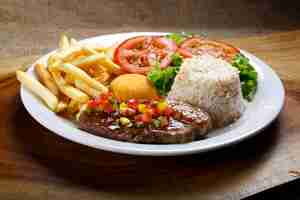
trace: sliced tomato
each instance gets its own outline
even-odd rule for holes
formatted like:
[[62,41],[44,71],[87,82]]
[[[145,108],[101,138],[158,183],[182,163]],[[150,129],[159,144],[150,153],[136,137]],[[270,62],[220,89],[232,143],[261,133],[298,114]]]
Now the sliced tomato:
[[218,58],[222,58],[228,61],[231,61],[234,56],[238,53],[239,53],[239,50],[231,45],[227,44],[223,42],[216,41],[204,39],[203,38],[193,37],[194,38],[189,38],[182,42],[178,51],[181,55],[187,58],[189,58],[193,56],[194,55],[199,55],[208,54],[214,56]]
[[162,68],[166,67],[170,64],[172,55],[177,49],[176,43],[169,39],[163,37],[157,36],[140,36],[136,37],[130,38],[120,44],[116,49],[114,53],[114,62],[119,65],[123,71],[130,73],[146,74],[151,68],[154,65],[158,62]]

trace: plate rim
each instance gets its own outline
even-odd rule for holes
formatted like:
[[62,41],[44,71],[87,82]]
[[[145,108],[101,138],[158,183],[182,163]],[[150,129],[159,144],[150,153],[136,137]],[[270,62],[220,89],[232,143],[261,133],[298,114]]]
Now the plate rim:
[[[280,93],[277,107],[271,118],[270,118],[263,124],[244,135],[242,133],[240,137],[236,137],[214,144],[213,143],[204,148],[196,148],[190,145],[192,148],[181,148],[184,146],[189,146],[188,144],[202,143],[198,141],[194,141],[190,143],[180,144],[141,144],[125,142],[110,139],[99,136],[92,135],[91,133],[72,127],[71,131],[78,130],[74,132],[88,134],[83,137],[89,137],[89,139],[84,139],[76,135],[72,137],[64,133],[68,130],[62,130],[56,127],[50,126],[44,118],[38,117],[40,113],[33,110],[28,101],[28,95],[35,98],[33,94],[26,89],[22,85],[20,89],[21,96],[21,100],[28,113],[40,124],[52,132],[68,140],[97,149],[118,153],[134,155],[153,156],[170,156],[183,155],[206,152],[218,149],[238,143],[259,133],[275,120],[283,108],[284,104],[285,94],[284,88],[281,80],[272,68],[264,62],[252,54],[244,50],[240,51],[246,55],[249,59],[259,65],[259,68],[264,68],[278,85]],[[160,35],[167,34],[167,32],[129,32],[127,33],[123,33],[107,34],[89,38],[79,41],[81,43],[102,39],[106,37],[128,37],[136,35]],[[29,68],[27,72],[32,70],[33,66],[38,62],[55,52],[57,50],[54,50],[42,56],[33,63]],[[160,147],[155,150],[141,147]],[[53,112],[46,108],[43,104],[44,110],[46,109],[56,116]],[[168,148],[163,149],[159,148],[164,146]],[[94,138],[97,142],[92,142]],[[102,144],[96,143],[102,141]],[[174,148],[178,146],[181,147]]]

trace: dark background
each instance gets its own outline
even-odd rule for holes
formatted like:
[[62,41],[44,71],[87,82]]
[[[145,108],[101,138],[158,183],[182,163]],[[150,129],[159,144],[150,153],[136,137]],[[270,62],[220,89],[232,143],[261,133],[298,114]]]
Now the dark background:
[[296,0],[231,0],[229,1],[219,0],[104,0],[6,0],[0,0],[0,54],[2,57],[33,54],[38,54],[48,51],[56,46],[56,42],[58,37],[58,33],[66,32],[77,38],[86,37],[97,35],[104,33],[138,31],[179,31],[202,32],[207,33],[212,37],[232,37],[262,34],[296,29],[300,27],[300,2]]

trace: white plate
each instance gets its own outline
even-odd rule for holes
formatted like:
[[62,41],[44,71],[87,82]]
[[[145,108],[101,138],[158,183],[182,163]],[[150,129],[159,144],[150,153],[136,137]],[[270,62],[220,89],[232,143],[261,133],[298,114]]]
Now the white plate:
[[[138,144],[119,141],[96,136],[84,131],[80,130],[71,122],[56,115],[52,112],[37,98],[23,86],[21,88],[21,98],[25,107],[32,117],[45,127],[57,134],[65,138],[75,142],[99,149],[120,153],[138,155],[164,156],[173,155],[179,155],[205,152],[234,144],[252,136],[260,131],[273,121],[282,109],[284,101],[284,89],[280,80],[274,71],[266,64],[259,59],[249,53],[241,51],[248,57],[258,73],[258,89],[253,101],[247,105],[246,111],[238,121],[227,127],[210,132],[207,139],[184,144],[170,144],[166,145],[146,144]],[[110,46],[109,45],[133,36],[142,35],[160,35],[165,33],[138,32],[140,33],[124,33],[99,36],[80,41],[86,44],[91,43]],[[44,64],[52,52],[35,61]],[[31,76],[35,77],[33,70],[33,66],[27,71]]]

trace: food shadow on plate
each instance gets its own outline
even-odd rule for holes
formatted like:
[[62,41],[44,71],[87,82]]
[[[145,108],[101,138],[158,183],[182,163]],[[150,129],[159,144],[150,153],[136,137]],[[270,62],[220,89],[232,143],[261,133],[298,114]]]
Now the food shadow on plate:
[[[19,126],[15,126],[12,135],[23,153],[35,162],[38,167],[47,171],[46,178],[51,180],[54,176],[54,181],[70,183],[77,185],[83,185],[107,191],[113,191],[122,192],[136,191],[137,187],[147,191],[152,190],[167,191],[184,186],[187,190],[194,191],[204,190],[210,187],[217,187],[227,183],[229,179],[233,181],[240,178],[250,176],[252,172],[246,169],[260,168],[274,150],[278,141],[281,136],[280,131],[280,119],[275,121],[260,134],[250,139],[233,146],[210,152],[203,154],[198,154],[185,156],[163,157],[152,157],[134,156],[111,153],[95,149],[68,141],[52,133],[37,123],[27,112],[19,100],[18,106],[12,120]],[[194,187],[192,183],[197,183],[197,188]],[[122,187],[110,187],[114,185]]]

